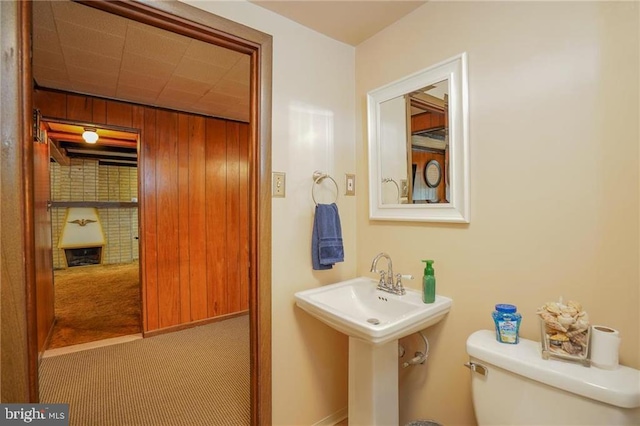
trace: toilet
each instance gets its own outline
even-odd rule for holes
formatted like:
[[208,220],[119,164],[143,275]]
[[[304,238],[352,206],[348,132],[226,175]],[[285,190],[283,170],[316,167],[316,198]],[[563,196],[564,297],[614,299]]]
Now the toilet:
[[605,370],[594,367],[586,367],[581,364],[552,359],[542,360],[540,343],[520,338],[519,344],[504,344],[496,341],[495,330],[479,330],[469,336],[466,345],[469,361],[467,365],[471,370],[471,379],[473,403],[478,425],[581,425],[640,425],[640,371],[623,366],[613,370]]

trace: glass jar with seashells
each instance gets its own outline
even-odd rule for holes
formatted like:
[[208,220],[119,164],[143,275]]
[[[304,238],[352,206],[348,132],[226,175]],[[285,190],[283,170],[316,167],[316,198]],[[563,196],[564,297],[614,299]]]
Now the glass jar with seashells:
[[590,328],[588,315],[580,303],[572,300],[565,303],[561,297],[558,302],[548,302],[539,308],[537,313],[540,318],[542,347],[542,355],[543,359],[555,358],[582,363],[586,366],[590,366]]

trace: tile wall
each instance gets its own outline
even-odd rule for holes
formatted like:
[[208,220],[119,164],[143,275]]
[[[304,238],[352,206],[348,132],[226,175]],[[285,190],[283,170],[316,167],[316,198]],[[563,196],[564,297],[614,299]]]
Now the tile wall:
[[[53,201],[100,201],[129,202],[138,197],[137,178],[137,168],[107,165],[99,165],[98,160],[78,159],[72,159],[70,166],[62,166],[55,162],[51,162],[51,189]],[[138,231],[138,207],[131,208],[99,208],[98,211],[106,241],[103,251],[103,264],[129,263],[138,260],[139,256]],[[53,264],[55,269],[66,268],[63,249],[58,249],[58,241],[63,227],[67,209],[63,207],[57,207],[52,209]]]

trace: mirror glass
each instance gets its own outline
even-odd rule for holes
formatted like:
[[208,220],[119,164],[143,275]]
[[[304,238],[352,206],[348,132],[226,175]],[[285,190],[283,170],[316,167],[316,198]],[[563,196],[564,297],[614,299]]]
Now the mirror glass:
[[468,144],[468,104],[466,66],[466,53],[455,57],[368,93],[370,218],[384,220],[405,220],[469,223]]

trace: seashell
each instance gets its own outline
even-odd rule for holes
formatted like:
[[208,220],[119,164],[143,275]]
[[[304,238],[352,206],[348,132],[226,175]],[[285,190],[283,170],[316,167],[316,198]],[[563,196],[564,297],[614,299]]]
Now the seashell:
[[576,355],[581,354],[583,349],[582,346],[578,345],[573,345],[571,342],[567,341],[562,344],[562,349],[572,355]]
[[560,324],[560,323],[554,320],[555,321],[545,321],[547,327],[552,329],[555,330],[565,333],[567,332],[567,329]]
[[554,335],[549,337],[550,340],[552,340],[560,342],[567,342],[570,340],[568,336],[567,338],[567,335],[563,333],[558,333]]
[[567,302],[567,306],[574,308],[577,312],[581,312],[582,310],[582,306],[580,302],[574,301],[572,300]]
[[587,335],[584,331],[575,335],[569,336],[572,333],[567,333],[567,337],[568,336],[570,337],[570,341],[574,343],[583,347],[587,347]]
[[580,330],[584,331],[588,329],[589,327],[589,323],[583,319],[579,319],[573,324],[572,328],[575,330]]
[[582,329],[580,330],[575,330],[569,331],[565,334],[571,339],[578,338],[578,336],[583,335],[586,341],[586,329]]
[[566,307],[563,307],[561,310],[561,315],[567,315],[572,317],[577,315],[579,311],[574,308],[569,306]]
[[583,312],[578,313],[576,317],[577,320],[582,320],[588,324],[589,322],[589,317],[586,311],[581,311]]
[[539,315],[545,322],[556,321],[556,316],[546,311],[542,311]]
[[557,302],[549,302],[545,304],[544,308],[549,312],[556,314],[556,315],[561,313],[561,309]]
[[556,317],[548,312],[544,312],[540,314],[540,317],[544,320],[547,327],[557,331],[566,332],[567,330],[564,326],[557,321]]
[[554,329],[547,326],[545,326],[545,333],[549,336],[553,335],[559,332],[559,330]]
[[557,321],[563,326],[567,328],[576,322],[576,321],[573,317],[566,314],[563,314],[557,317]]
[[564,350],[563,350],[561,346],[550,346],[549,349],[552,352],[563,355],[570,355]]

